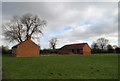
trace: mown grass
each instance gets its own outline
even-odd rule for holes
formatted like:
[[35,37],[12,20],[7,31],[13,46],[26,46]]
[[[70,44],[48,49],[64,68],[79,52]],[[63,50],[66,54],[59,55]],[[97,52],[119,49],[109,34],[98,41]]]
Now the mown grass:
[[0,52],[0,81],[2,77],[2,56]]
[[94,55],[48,55],[36,57],[12,57],[7,55],[3,55],[3,79],[117,79],[118,77],[118,55],[116,54],[96,54]]

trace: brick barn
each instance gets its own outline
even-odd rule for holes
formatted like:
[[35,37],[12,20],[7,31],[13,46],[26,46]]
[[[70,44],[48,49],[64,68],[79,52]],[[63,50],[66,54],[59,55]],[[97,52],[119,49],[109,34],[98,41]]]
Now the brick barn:
[[34,56],[39,56],[39,51],[40,47],[31,40],[31,36],[30,36],[27,38],[29,39],[16,45],[12,47],[12,56],[21,57]]
[[87,43],[81,43],[77,44],[72,44],[66,45],[61,48],[60,49],[58,53],[61,54],[80,54],[84,55],[89,54],[90,56],[91,52],[91,49]]

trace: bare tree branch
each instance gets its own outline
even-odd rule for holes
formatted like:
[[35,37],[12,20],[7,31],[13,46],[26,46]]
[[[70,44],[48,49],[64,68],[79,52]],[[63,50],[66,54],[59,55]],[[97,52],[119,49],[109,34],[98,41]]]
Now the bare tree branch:
[[109,41],[110,40],[108,40],[104,38],[99,38],[98,40],[97,38],[97,43],[103,51],[104,47],[105,48]]
[[43,34],[43,29],[46,25],[46,21],[44,20],[40,20],[40,18],[36,15],[29,14],[25,14],[22,16],[14,16],[10,23],[7,23],[3,24],[2,28],[4,33],[3,33],[5,37],[6,40],[9,40],[9,42],[15,42],[13,41],[21,42],[27,40],[29,35],[33,36],[32,37],[33,39],[35,35],[38,34]]
[[57,40],[58,42],[57,38],[53,38],[49,40],[50,46],[50,48],[55,49],[56,48]]

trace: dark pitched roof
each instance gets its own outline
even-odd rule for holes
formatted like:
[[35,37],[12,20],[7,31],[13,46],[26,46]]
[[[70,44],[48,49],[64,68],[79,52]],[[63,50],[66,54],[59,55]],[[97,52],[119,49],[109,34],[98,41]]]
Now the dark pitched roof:
[[86,46],[84,45],[88,43],[79,43],[77,44],[71,44],[63,46],[61,49],[79,49],[77,48],[82,49],[84,48],[82,47]]

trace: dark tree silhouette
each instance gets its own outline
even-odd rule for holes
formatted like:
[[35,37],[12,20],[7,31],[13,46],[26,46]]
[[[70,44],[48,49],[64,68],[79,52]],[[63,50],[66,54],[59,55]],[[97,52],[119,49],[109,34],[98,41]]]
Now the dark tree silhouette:
[[91,46],[92,49],[99,49],[99,48],[96,42],[93,42]]
[[118,47],[115,49],[116,53],[120,53],[120,47]]
[[46,23],[46,21],[44,20],[40,20],[40,18],[36,15],[31,14],[27,13],[29,14],[25,14],[21,16],[14,16],[12,20],[8,23],[3,24],[2,28],[3,30],[3,35],[6,37],[4,38],[10,42],[13,42],[18,41],[16,42],[21,42],[25,40],[27,40],[29,35],[34,39],[36,39],[39,35],[43,34],[43,28],[45,27]]
[[50,46],[50,48],[55,49],[56,48],[57,40],[58,42],[57,38],[53,38],[49,40]]
[[112,45],[108,44],[107,47],[108,51],[109,50],[113,49]]
[[99,53],[100,51],[98,44],[95,42],[94,41],[91,45],[91,52],[94,53]]
[[107,51],[110,53],[115,53],[115,48],[114,50],[112,45],[108,44],[107,47]]

